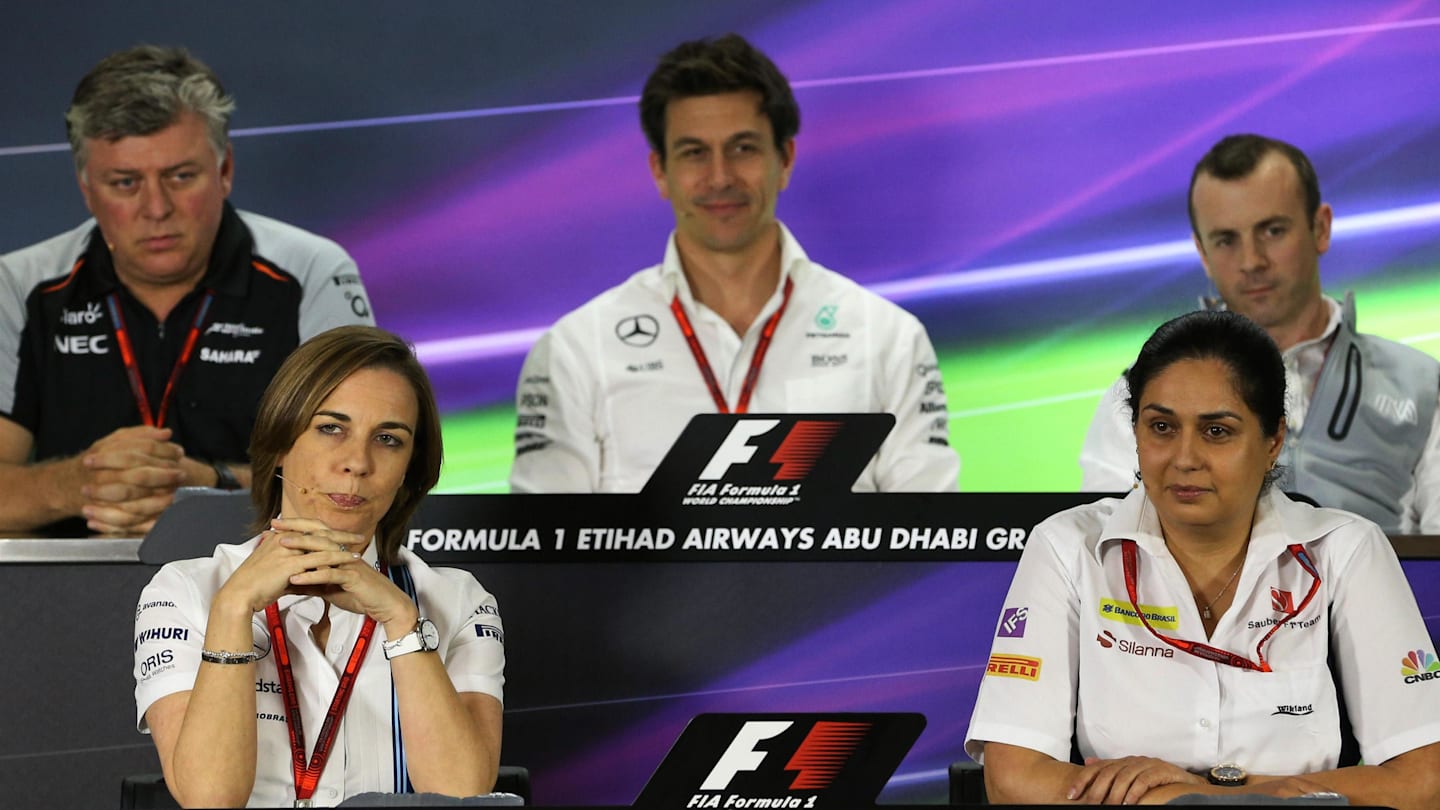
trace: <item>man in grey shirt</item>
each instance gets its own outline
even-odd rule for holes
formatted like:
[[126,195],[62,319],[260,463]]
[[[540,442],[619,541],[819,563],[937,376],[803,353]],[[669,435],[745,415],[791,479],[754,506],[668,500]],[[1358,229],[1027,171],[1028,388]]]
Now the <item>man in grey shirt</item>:
[[56,237],[0,257],[0,494],[0,531],[84,529],[131,533],[146,532],[180,486],[248,487],[248,443],[254,407],[274,371],[295,346],[314,334],[342,324],[374,324],[355,263],[337,244],[283,223],[234,209],[227,201],[234,175],[234,154],[227,135],[234,102],[210,69],[181,49],[140,46],[108,56],[83,78],[65,115],[79,189],[94,219]]

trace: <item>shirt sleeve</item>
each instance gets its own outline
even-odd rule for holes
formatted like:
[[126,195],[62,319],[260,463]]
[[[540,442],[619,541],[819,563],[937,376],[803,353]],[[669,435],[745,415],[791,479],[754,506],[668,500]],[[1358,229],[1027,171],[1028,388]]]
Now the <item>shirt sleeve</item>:
[[299,337],[301,342],[332,328],[347,325],[376,325],[369,298],[356,264],[349,254],[337,244],[327,239],[314,237],[318,244],[305,273],[299,325]]
[[142,592],[136,609],[133,666],[138,731],[150,733],[145,715],[149,707],[164,696],[192,690],[200,663],[207,611],[192,580],[172,564],[162,568]]
[[14,273],[0,257],[0,414],[13,414],[17,397],[17,386],[20,362],[21,336],[26,322],[25,313],[25,295],[15,287]]
[[544,334],[531,349],[522,368],[516,394],[515,455],[510,475],[510,491],[520,493],[593,492],[600,489],[600,442],[589,392],[592,388],[580,367],[583,362],[573,356],[554,329]]
[[445,667],[457,692],[476,692],[491,695],[503,703],[504,670],[505,662],[504,630],[496,599],[467,572],[456,569],[436,569],[437,573],[456,579],[458,597],[447,609],[447,626],[436,627],[448,640],[444,655]]
[[1077,697],[1079,604],[1076,576],[1053,535],[1056,527],[1048,522],[1035,528],[1020,559],[996,631],[996,635],[966,737],[965,750],[972,758],[983,763],[983,744],[991,740],[1035,750],[1062,762],[1069,762]]
[[1123,377],[1113,384],[1102,396],[1086,434],[1079,458],[1082,475],[1081,492],[1126,492],[1134,487],[1137,464],[1135,441],[1128,406],[1128,387]]
[[1365,521],[1345,528],[1360,535],[1353,540],[1353,554],[1335,559],[1321,575],[1332,577],[1334,594],[1331,605],[1332,650],[1338,670],[1351,724],[1365,762],[1376,765],[1414,749],[1440,740],[1440,665],[1436,664],[1432,640],[1394,550],[1379,528]]
[[1408,502],[1408,507],[1401,510],[1404,531],[1440,536],[1440,405],[1437,405],[1428,436],[1420,458],[1415,468],[1412,489],[1402,501],[1402,507]]
[[904,312],[899,333],[873,349],[877,357],[879,396],[885,411],[895,415],[896,424],[878,452],[876,471],[878,490],[884,492],[952,492],[957,490],[960,460],[949,440],[948,402],[936,353],[924,328],[914,317]]

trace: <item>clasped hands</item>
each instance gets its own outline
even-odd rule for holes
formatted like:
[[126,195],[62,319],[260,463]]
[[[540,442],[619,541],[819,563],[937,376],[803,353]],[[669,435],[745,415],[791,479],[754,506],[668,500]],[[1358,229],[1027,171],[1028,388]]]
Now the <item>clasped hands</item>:
[[362,558],[361,551],[371,538],[331,528],[319,520],[281,517],[271,521],[271,529],[263,533],[248,559],[235,570],[222,589],[222,594],[245,600],[251,612],[260,611],[284,594],[316,596],[343,610],[372,617],[380,624],[394,622],[408,630],[419,617],[414,602],[387,577]]
[[79,456],[81,515],[86,519],[88,528],[101,533],[132,532],[147,533],[161,512],[173,502],[175,489],[195,481],[187,481],[187,468],[205,466],[200,462],[186,459],[183,448],[171,441],[171,429],[145,426],[120,428],[96,441]]
[[[1088,758],[1071,785],[1066,799],[1083,804],[1160,804],[1185,793],[1204,793],[1217,795],[1246,793],[1288,798],[1327,791],[1326,787],[1302,777],[1296,776],[1258,781],[1239,787],[1223,787],[1211,785],[1207,779],[1163,760],[1149,757],[1133,756],[1116,759]],[[1169,785],[1196,786],[1200,790],[1156,790]]]

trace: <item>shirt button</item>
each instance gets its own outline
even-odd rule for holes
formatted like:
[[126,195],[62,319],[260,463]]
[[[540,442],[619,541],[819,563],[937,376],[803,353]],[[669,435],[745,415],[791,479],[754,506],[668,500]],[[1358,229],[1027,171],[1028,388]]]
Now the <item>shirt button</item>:
[[1199,726],[1203,728],[1209,728],[1211,724],[1207,718],[1203,718],[1199,720]]
[[331,788],[326,788],[323,792],[326,797],[330,798],[334,798],[338,796],[338,790]]

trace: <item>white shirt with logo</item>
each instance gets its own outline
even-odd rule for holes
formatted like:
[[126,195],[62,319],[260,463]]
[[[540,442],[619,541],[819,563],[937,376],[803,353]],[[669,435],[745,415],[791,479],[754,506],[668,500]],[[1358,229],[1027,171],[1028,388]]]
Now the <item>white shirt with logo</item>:
[[[1255,774],[1293,775],[1335,768],[1341,745],[1337,687],[1326,658],[1330,653],[1363,760],[1371,765],[1440,740],[1440,668],[1431,639],[1392,547],[1377,526],[1350,513],[1295,503],[1274,490],[1262,495],[1245,562],[1234,584],[1235,598],[1208,642],[1188,582],[1161,538],[1158,517],[1142,490],[1122,499],[1105,499],[1056,514],[1032,531],[1007,597],[966,739],[966,753],[981,761],[984,741],[998,741],[1035,750],[1060,761],[1071,761],[1072,727],[1081,757],[1154,756],[1196,773],[1230,761]],[[1122,563],[1122,538],[1135,539],[1139,552],[1138,603],[1158,634],[1214,645],[1258,662],[1256,646],[1290,606],[1300,606],[1313,580],[1286,547],[1302,543],[1318,569],[1322,583],[1308,606],[1273,633],[1264,651],[1272,672],[1255,672],[1201,659],[1161,641],[1141,624],[1128,598]]]
[[[193,689],[212,598],[257,543],[253,539],[242,545],[218,545],[213,557],[172,562],[161,569],[143,591],[137,608],[134,653],[135,692],[138,730],[148,734],[147,709],[164,696]],[[399,552],[413,579],[422,615],[434,621],[440,636],[439,654],[457,692],[482,692],[503,701],[504,665],[503,627],[495,600],[467,571],[430,567],[404,547]],[[316,806],[333,806],[349,796],[367,792],[398,792],[394,738],[397,726],[388,659],[383,654],[384,628],[377,627],[327,764],[314,795]],[[363,616],[332,607],[327,648],[319,648],[309,630],[323,616],[324,602],[317,597],[286,596],[278,600],[300,699],[308,762],[326,713],[363,622]],[[252,620],[255,649],[266,653],[255,665],[257,744],[256,782],[248,804],[261,807],[291,806],[295,798],[288,727],[264,611]],[[377,554],[373,542],[362,556],[373,565]]]
[[641,271],[562,318],[540,338],[527,357],[517,390],[516,456],[509,482],[515,492],[638,492],[693,415],[718,410],[669,305],[677,292],[730,408],[735,408],[765,323],[780,306],[786,279],[794,281],[792,296],[766,353],[748,413],[893,413],[897,424],[855,485],[857,491],[955,491],[960,460],[948,442],[948,408],[933,346],[920,322],[905,310],[810,260],[795,238],[781,225],[781,282],[746,334],[739,336],[721,316],[693,300],[672,234],[663,263]]

